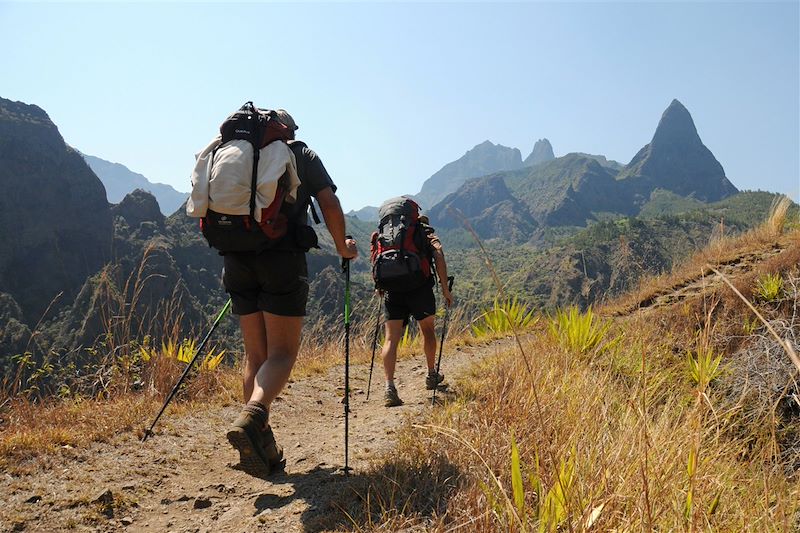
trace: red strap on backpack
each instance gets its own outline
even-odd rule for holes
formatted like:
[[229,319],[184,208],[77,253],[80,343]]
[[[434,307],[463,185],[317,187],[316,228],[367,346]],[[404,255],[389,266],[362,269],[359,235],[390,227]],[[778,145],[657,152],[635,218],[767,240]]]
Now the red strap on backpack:
[[288,219],[280,210],[287,193],[287,191],[283,184],[279,182],[276,192],[275,197],[269,206],[261,209],[261,219],[259,225],[264,234],[271,239],[277,239],[286,235],[288,228]]

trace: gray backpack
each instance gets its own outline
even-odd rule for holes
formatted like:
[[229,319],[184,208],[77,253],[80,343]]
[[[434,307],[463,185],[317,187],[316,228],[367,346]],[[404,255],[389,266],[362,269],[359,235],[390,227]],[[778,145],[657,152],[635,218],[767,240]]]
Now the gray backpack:
[[419,221],[419,206],[412,199],[405,197],[397,197],[385,201],[379,209],[379,223],[378,230],[372,234],[371,247],[372,270],[376,288],[386,291],[399,292],[407,292],[423,286],[431,276],[430,250],[424,230]]

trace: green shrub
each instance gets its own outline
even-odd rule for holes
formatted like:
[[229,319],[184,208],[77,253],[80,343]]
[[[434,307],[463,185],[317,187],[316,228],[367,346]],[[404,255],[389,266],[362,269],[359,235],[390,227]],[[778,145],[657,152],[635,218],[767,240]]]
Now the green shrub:
[[780,274],[766,274],[758,279],[756,286],[756,295],[761,301],[768,302],[773,302],[782,299],[784,292],[784,282]]
[[719,367],[722,355],[715,355],[712,349],[699,349],[696,357],[691,354],[691,352],[687,352],[687,367],[692,380],[698,387],[701,391],[705,390],[712,380],[718,377],[721,372]]
[[476,320],[472,325],[472,332],[475,337],[480,337],[492,334],[504,334],[515,330],[519,330],[533,325],[538,321],[538,317],[535,317],[532,310],[528,310],[527,306],[520,303],[515,296],[515,298],[507,300],[503,303],[496,299],[495,300],[492,307],[484,311]]
[[594,315],[591,308],[587,309],[585,313],[581,313],[576,306],[572,306],[565,311],[560,309],[556,310],[556,316],[550,319],[549,329],[551,334],[563,348],[585,354],[598,349],[604,351],[617,343],[618,338],[610,343],[602,344],[612,323],[608,321],[603,322]]

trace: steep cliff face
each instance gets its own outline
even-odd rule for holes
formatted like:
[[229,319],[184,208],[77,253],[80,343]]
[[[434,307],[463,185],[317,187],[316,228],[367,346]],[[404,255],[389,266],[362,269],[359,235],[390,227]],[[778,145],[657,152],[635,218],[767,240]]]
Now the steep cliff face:
[[7,292],[18,304],[25,322],[30,324],[39,320],[54,298],[63,293],[53,304],[51,312],[73,299],[87,277],[97,272],[110,257],[112,234],[112,220],[103,184],[92,172],[78,152],[67,146],[47,114],[39,107],[0,98],[0,189],[4,190],[0,198],[0,292]]
[[673,100],[662,116],[651,142],[640,150],[618,177],[635,196],[635,201],[640,205],[647,201],[652,191],[657,188],[663,189],[685,197],[692,197],[705,202],[719,201],[738,192],[736,188],[727,178],[722,166],[707,147],[701,141],[690,113],[678,100]]

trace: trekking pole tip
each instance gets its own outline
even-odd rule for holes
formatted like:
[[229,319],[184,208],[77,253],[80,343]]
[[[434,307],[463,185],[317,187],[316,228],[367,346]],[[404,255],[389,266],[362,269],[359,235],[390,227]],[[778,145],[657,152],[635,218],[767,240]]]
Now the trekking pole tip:
[[352,472],[353,468],[349,466],[344,466],[334,471],[338,474],[341,474],[345,476],[345,477],[349,477],[350,472]]

